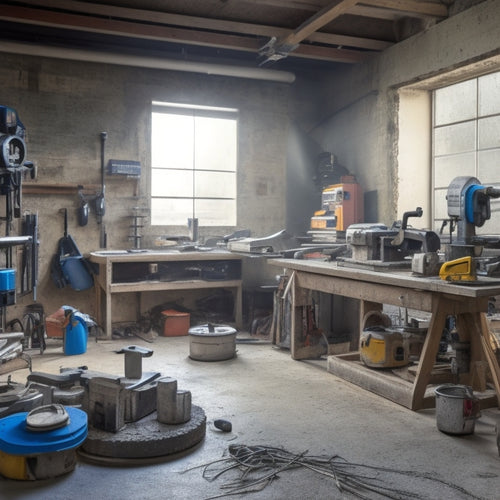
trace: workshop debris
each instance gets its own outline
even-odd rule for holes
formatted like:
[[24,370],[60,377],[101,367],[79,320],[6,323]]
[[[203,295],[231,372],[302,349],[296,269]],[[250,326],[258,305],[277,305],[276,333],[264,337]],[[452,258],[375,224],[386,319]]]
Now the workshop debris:
[[65,311],[63,306],[56,311],[46,317],[45,321],[45,325],[47,337],[52,338],[58,338],[62,339],[64,335]]
[[228,241],[227,247],[230,251],[239,252],[257,253],[261,254],[266,253],[280,253],[282,251],[300,247],[300,242],[292,235],[283,230],[269,236],[260,238],[245,238],[236,240]]
[[30,387],[27,387],[23,384],[12,381],[10,374],[5,382],[0,382],[0,417],[4,417],[16,413],[29,411],[42,404],[43,396],[40,392]]
[[0,364],[11,360],[21,355],[23,350],[24,332],[5,332],[0,334]]
[[[279,479],[281,474],[301,468],[332,480],[333,484],[341,494],[349,494],[356,498],[373,500],[382,499],[406,500],[410,498],[419,499],[430,499],[429,495],[422,493],[427,485],[430,489],[439,487],[439,497],[444,498],[457,498],[482,500],[481,498],[461,487],[439,478],[432,474],[360,464],[349,462],[339,455],[325,456],[313,456],[304,452],[296,454],[277,447],[265,446],[250,446],[242,444],[233,444],[229,446],[225,457],[215,461],[188,469],[182,473],[201,468],[203,469],[202,477],[211,483],[223,476],[232,474],[232,478],[220,487],[222,494],[205,498],[207,500],[235,495],[241,495],[261,491],[274,481]],[[400,486],[401,478],[415,479],[419,481],[410,481],[408,486]],[[418,484],[419,491],[410,489],[410,484]]]
[[213,291],[208,295],[196,300],[196,310],[191,312],[191,318],[193,323],[205,323],[209,322],[214,323],[224,323],[234,321],[234,307],[235,301],[234,294],[229,290],[219,289]]
[[232,424],[230,421],[222,419],[218,419],[214,420],[214,425],[215,427],[223,432],[228,433],[232,431]]
[[314,175],[313,179],[317,188],[321,190],[326,187],[333,184],[338,184],[343,176],[349,175],[348,169],[339,163],[337,157],[330,152],[325,151],[318,155],[315,175]]

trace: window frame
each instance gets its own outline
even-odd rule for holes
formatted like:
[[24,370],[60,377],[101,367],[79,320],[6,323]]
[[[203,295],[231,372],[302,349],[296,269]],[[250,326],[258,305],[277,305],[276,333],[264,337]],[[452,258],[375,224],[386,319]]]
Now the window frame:
[[[172,210],[167,210],[170,214],[175,210],[175,206],[184,203],[184,211],[187,215],[186,220],[190,218],[199,218],[198,227],[216,227],[233,228],[237,226],[237,201],[238,195],[237,182],[239,157],[238,153],[239,133],[239,110],[235,108],[197,105],[156,101],[152,101],[151,112],[151,165],[150,184],[151,226],[174,226],[185,225],[178,216],[173,222],[169,223],[159,220],[161,216],[154,213],[155,200],[159,201],[163,200],[172,206]],[[234,165],[230,168],[217,169],[211,168],[201,168],[196,163],[196,136],[194,131],[191,143],[193,147],[191,168],[185,168],[159,167],[154,164],[154,142],[153,117],[155,113],[171,114],[192,117],[194,127],[197,118],[220,118],[234,121],[234,143],[231,147],[231,157],[234,156]],[[161,170],[165,172],[178,170],[182,175],[189,171],[192,172],[192,185],[187,189],[191,191],[191,195],[178,196],[153,194],[155,177],[152,173],[156,170]],[[229,197],[214,195],[196,195],[196,177],[209,176],[213,173],[234,183],[232,188],[234,195]],[[216,210],[217,214],[222,213],[222,220],[211,219],[202,215],[203,204],[211,201],[220,202],[221,208]],[[186,207],[190,204],[191,208]]]

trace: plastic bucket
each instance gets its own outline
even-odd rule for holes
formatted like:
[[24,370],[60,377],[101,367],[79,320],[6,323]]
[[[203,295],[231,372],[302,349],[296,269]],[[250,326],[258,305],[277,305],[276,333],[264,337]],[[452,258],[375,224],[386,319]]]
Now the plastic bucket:
[[435,388],[436,404],[436,418],[437,428],[444,433],[453,434],[471,434],[474,432],[475,420],[480,417],[479,405],[479,401],[473,394],[473,390],[470,386],[446,384]]
[[63,351],[65,355],[76,355],[85,353],[87,348],[88,330],[84,320],[80,317],[72,314],[69,323],[66,328],[64,336]]

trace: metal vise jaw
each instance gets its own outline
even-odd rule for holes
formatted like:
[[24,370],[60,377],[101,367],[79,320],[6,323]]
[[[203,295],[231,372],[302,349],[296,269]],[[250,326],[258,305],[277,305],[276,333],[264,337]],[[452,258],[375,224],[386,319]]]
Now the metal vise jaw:
[[125,377],[129,379],[140,379],[142,376],[142,358],[152,356],[153,352],[152,350],[140,347],[135,345],[131,345],[123,348],[118,351],[114,351],[119,354],[123,353],[125,354],[124,361],[125,366],[124,369]]

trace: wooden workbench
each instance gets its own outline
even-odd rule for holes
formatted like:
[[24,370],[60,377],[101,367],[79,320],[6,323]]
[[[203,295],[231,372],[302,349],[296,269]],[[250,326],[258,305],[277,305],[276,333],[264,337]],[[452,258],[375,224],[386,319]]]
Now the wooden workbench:
[[[234,296],[234,317],[237,328],[242,326],[242,287],[241,270],[234,278],[198,279],[190,279],[146,278],[141,281],[117,279],[117,269],[129,266],[160,266],[170,263],[176,263],[196,266],[203,263],[223,263],[227,261],[241,262],[241,256],[225,251],[186,251],[166,250],[135,252],[105,250],[91,253],[89,259],[93,263],[98,265],[98,272],[95,277],[96,303],[96,318],[99,325],[103,326],[107,338],[111,340],[113,315],[112,306],[114,296],[121,293],[130,293],[174,291],[224,288],[233,290]],[[158,274],[152,271],[151,275]]]
[[294,359],[304,359],[309,357],[310,349],[304,345],[299,326],[298,310],[308,303],[307,291],[313,290],[358,299],[360,303],[360,329],[364,316],[371,311],[381,311],[383,303],[431,313],[431,318],[413,383],[391,375],[387,371],[365,367],[359,360],[359,352],[328,356],[328,371],[416,411],[433,405],[433,398],[425,398],[426,389],[430,382],[447,316],[455,315],[460,341],[471,342],[469,374],[462,374],[460,382],[470,385],[475,389],[483,389],[478,366],[488,366],[495,386],[490,402],[500,402],[500,371],[497,360],[491,347],[486,315],[489,297],[500,295],[500,281],[485,277],[480,285],[462,285],[445,282],[438,277],[418,277],[407,271],[376,271],[340,266],[336,263],[311,260],[273,259],[270,264],[285,269],[291,280],[290,292],[292,303],[291,332],[291,354]]

